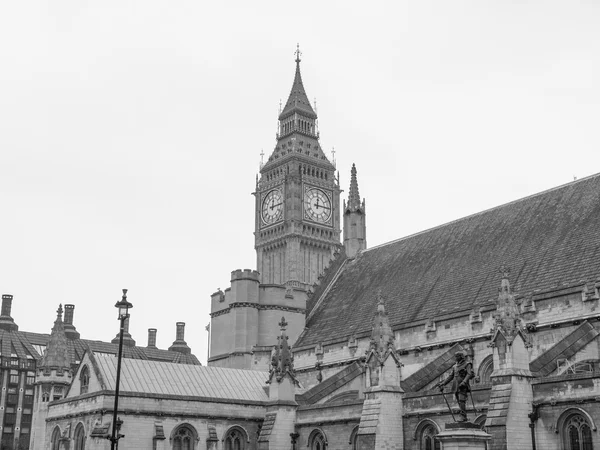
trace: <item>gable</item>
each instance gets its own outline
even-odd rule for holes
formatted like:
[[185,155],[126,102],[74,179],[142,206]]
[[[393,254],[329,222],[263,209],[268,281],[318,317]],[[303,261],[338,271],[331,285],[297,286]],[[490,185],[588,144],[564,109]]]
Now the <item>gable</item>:
[[[78,366],[76,371],[73,377],[71,385],[66,395],[66,398],[76,397],[77,396],[88,393],[98,392],[106,389],[105,384],[95,362],[93,353],[89,352],[84,353],[81,363]],[[82,390],[82,372],[87,370],[87,383],[88,381],[87,389]]]

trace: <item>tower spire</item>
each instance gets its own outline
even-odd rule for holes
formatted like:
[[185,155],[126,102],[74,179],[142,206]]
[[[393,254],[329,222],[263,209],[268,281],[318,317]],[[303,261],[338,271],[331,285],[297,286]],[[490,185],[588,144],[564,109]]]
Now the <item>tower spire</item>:
[[348,202],[346,206],[346,211],[355,212],[361,209],[361,204],[358,186],[357,177],[357,173],[356,168],[354,163],[352,164],[350,186],[349,191]]
[[348,202],[344,201],[344,243],[346,254],[349,258],[355,257],[358,253],[366,248],[366,208],[364,199],[361,203],[358,187],[356,166],[352,164]]
[[285,105],[279,116],[279,121],[295,113],[299,113],[311,119],[316,119],[316,114],[311,105],[304,88],[300,71],[301,53],[299,49],[299,43],[295,52],[296,70],[291,92]]

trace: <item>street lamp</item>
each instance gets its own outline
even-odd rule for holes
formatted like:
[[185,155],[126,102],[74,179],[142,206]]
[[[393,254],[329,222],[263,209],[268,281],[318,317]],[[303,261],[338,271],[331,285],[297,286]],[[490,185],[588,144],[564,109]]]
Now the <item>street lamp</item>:
[[123,295],[121,300],[114,305],[118,310],[118,319],[120,322],[120,328],[118,358],[116,379],[115,396],[111,436],[106,438],[111,441],[111,450],[118,449],[118,440],[125,436],[120,433],[120,429],[123,422],[117,416],[119,395],[120,379],[122,357],[123,339],[125,325],[125,321],[129,316],[128,310],[134,306],[131,303],[127,301],[127,289],[123,289]]

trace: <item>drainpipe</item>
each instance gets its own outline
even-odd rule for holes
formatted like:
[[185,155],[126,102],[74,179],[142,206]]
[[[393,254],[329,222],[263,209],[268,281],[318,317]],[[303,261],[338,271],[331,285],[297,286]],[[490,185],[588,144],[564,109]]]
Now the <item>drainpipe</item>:
[[535,422],[538,420],[539,416],[539,405],[533,403],[532,406],[533,409],[531,413],[527,414],[530,420],[529,428],[530,426],[531,432],[532,446],[532,450],[536,450],[535,429]]

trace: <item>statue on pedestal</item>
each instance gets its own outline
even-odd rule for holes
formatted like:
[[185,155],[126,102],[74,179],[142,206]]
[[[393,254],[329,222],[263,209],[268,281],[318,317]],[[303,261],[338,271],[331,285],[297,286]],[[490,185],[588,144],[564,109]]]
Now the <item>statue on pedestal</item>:
[[455,354],[456,362],[446,379],[436,384],[442,393],[445,385],[453,381],[453,390],[460,409],[458,421],[461,422],[467,422],[466,405],[467,400],[470,389],[469,381],[475,376],[472,368],[472,364],[467,360],[463,351],[457,351]]

